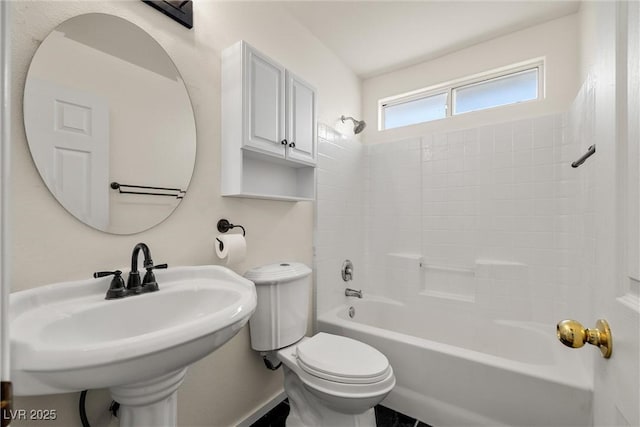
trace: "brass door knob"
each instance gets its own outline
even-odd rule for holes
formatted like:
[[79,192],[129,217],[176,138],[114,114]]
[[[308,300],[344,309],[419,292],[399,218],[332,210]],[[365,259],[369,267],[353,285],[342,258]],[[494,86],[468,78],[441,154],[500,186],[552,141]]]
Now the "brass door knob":
[[557,325],[557,338],[565,345],[572,348],[579,348],[583,346],[585,342],[599,347],[604,358],[610,358],[612,353],[612,340],[611,331],[607,322],[603,319],[598,319],[595,328],[591,329],[584,328],[578,321],[569,319],[560,321]]

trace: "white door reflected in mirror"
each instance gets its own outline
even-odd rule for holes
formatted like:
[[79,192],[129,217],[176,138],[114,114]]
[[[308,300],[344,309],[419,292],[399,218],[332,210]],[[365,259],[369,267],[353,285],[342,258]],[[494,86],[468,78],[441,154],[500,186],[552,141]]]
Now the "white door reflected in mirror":
[[[96,13],[77,16],[62,23],[47,36],[33,57],[26,80],[24,96],[24,121],[31,154],[41,176],[50,191],[69,212],[84,223],[99,230],[116,234],[133,234],[150,228],[166,219],[182,200],[192,176],[196,150],[195,124],[191,102],[180,74],[163,48],[147,33],[135,25],[119,17]],[[135,187],[114,189],[110,185],[114,181],[122,185],[149,187],[141,189]]]

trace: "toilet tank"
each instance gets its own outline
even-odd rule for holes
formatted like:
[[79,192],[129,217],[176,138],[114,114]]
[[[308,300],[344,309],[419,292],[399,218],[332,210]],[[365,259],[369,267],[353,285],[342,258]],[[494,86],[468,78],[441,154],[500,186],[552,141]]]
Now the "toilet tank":
[[309,309],[309,303],[311,287],[311,269],[302,263],[288,262],[281,262],[251,269],[245,273],[245,277],[255,283],[257,295],[257,309],[249,321],[250,329],[251,345],[254,350],[261,351],[267,351],[276,350],[290,345],[300,340],[306,333]]

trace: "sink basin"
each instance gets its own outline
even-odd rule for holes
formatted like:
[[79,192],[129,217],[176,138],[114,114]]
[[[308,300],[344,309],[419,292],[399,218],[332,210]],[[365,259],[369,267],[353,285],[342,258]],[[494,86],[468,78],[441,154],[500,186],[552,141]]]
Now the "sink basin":
[[121,403],[136,385],[148,392],[151,383],[165,381],[157,387],[167,388],[167,380],[175,390],[182,381],[187,366],[209,354],[233,337],[247,322],[256,307],[256,291],[252,282],[221,266],[173,267],[155,272],[160,291],[116,300],[104,300],[111,278],[92,279],[54,284],[10,294],[11,371],[15,395],[34,395],[62,393],[94,388],[110,388]]

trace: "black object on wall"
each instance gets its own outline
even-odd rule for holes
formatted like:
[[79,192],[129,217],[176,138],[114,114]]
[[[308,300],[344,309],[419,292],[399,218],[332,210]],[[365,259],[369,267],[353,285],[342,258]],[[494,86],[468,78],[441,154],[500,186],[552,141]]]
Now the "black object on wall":
[[[156,187],[152,186],[146,186],[123,184],[116,182],[110,182],[110,188],[116,190],[122,194],[132,194],[145,195],[166,196],[175,197],[178,199],[182,199],[186,195],[186,191],[179,188]],[[123,187],[138,189],[151,190],[160,190],[163,192],[144,191],[134,190],[136,191],[124,190],[123,191]]]
[[596,153],[596,148],[595,144],[594,144],[589,147],[587,152],[577,160],[570,165],[574,168],[576,168],[580,166],[591,156]]
[[193,26],[193,4],[192,0],[141,0],[145,3],[149,5],[188,28],[191,29]]

